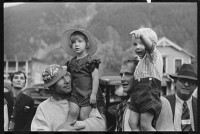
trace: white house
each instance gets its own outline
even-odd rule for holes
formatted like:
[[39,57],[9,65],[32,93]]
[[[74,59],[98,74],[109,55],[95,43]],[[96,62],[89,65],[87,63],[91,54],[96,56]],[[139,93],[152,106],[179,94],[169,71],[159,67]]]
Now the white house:
[[192,60],[195,56],[191,54],[182,48],[178,45],[167,38],[165,37],[163,37],[159,39],[157,43],[157,48],[162,55],[163,57],[163,77],[162,86],[164,94],[170,94],[174,92],[174,87],[172,82],[172,78],[171,80],[168,75],[171,74],[177,73],[178,70],[181,65],[185,63],[191,64]]
[[27,81],[26,86],[28,86],[36,84],[41,83],[43,82],[41,76],[41,74],[44,69],[48,64],[48,63],[43,60],[37,59],[33,57],[29,56],[27,56],[21,57],[16,55],[10,58],[11,57],[6,57],[6,55],[4,55],[4,79],[5,81],[9,81],[9,77],[8,79],[9,74],[20,70],[21,71],[25,72],[25,73],[27,77]]

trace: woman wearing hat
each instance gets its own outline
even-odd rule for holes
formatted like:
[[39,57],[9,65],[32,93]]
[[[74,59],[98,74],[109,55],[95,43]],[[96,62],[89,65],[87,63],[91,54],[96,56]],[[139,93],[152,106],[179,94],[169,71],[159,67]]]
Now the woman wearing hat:
[[197,86],[197,75],[191,64],[183,64],[177,74],[172,75],[168,75],[173,79],[174,79],[175,85],[175,94],[169,95],[165,97],[169,100],[171,106],[173,115],[174,127],[176,131],[192,131],[197,130],[197,99],[194,97],[192,95]]
[[69,117],[67,121],[69,123],[73,122],[75,120],[79,117],[80,120],[84,120],[87,119],[92,108],[94,105],[96,108],[96,101],[97,103],[99,97],[98,88],[99,84],[98,71],[100,60],[98,59],[93,59],[91,56],[96,52],[97,48],[97,41],[95,37],[89,32],[83,29],[67,29],[69,30],[65,31],[61,39],[61,43],[64,50],[70,55],[74,57],[64,65],[68,66],[67,67],[67,71],[71,72],[72,82],[72,87],[73,89],[72,94],[69,101],[70,101],[70,110]]

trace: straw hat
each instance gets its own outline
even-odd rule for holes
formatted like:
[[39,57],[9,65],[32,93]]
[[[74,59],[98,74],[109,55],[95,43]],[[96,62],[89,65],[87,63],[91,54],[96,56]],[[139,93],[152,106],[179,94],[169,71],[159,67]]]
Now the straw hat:
[[61,45],[65,52],[66,51],[69,55],[74,56],[76,56],[76,52],[71,48],[70,47],[70,42],[71,44],[70,37],[71,39],[71,34],[77,31],[81,32],[88,38],[89,44],[89,48],[87,49],[87,53],[91,55],[95,54],[95,53],[97,50],[97,40],[94,35],[87,31],[83,29],[77,28],[73,28],[66,30],[63,34],[61,38]]
[[65,68],[61,66],[56,64],[53,64],[49,66],[45,68],[45,69],[42,74],[42,79],[43,77],[44,85],[42,85],[46,88],[50,87],[52,85],[57,82],[60,78],[68,73],[66,69]]

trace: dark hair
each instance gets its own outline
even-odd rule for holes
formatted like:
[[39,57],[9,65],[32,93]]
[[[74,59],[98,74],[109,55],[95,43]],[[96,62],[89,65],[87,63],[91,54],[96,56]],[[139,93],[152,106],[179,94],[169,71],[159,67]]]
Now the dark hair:
[[11,76],[9,76],[12,83],[13,81],[14,76],[19,74],[23,74],[25,79],[25,84],[26,82],[26,77],[25,73],[21,71],[18,71],[16,72],[8,74]]
[[81,37],[85,40],[86,44],[86,48],[90,47],[89,46],[89,41],[86,35],[83,33],[79,31],[76,31],[72,33],[70,39],[70,45],[69,43],[70,48],[72,48],[72,44],[73,44],[76,39],[77,41],[77,37]]

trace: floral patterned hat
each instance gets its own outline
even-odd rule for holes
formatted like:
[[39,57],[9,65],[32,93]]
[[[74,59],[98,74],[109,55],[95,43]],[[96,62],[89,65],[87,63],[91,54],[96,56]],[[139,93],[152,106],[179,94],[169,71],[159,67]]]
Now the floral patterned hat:
[[69,75],[69,72],[67,72],[66,68],[62,66],[55,64],[51,64],[53,65],[48,65],[50,66],[46,67],[42,74],[42,79],[43,77],[44,84],[43,86],[47,88],[49,87],[58,81],[60,78],[68,73]]

